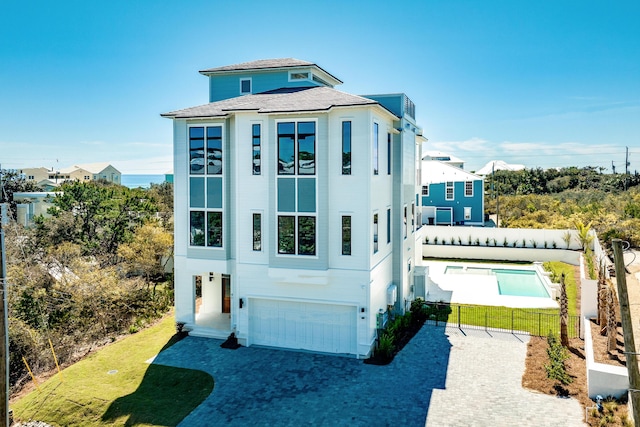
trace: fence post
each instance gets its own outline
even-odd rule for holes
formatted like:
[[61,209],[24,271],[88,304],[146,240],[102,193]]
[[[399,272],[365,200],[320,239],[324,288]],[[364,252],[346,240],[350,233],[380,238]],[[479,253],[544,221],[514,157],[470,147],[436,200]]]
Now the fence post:
[[512,308],[511,313],[511,332],[513,335],[514,331],[514,311]]
[[485,312],[485,332],[488,332],[487,327],[488,329],[488,313],[486,309]]
[[461,310],[460,305],[457,306],[458,316],[458,328],[461,329],[461,320],[460,318],[461,314]]
[[541,336],[541,313],[538,313],[538,336]]

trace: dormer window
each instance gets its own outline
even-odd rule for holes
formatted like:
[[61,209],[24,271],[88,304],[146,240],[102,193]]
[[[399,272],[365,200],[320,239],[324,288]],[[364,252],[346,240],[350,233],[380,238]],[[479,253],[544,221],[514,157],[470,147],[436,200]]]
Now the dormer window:
[[308,72],[293,71],[289,73],[289,81],[309,80],[309,72]]
[[250,94],[251,92],[251,80],[250,78],[246,78],[244,79],[240,79],[240,93],[243,94]]

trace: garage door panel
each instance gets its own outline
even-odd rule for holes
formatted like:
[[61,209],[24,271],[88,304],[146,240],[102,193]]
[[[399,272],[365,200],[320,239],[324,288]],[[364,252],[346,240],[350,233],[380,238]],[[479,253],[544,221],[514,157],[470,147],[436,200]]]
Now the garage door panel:
[[354,354],[356,350],[356,307],[348,306],[324,304],[301,302],[252,299],[249,308],[249,323],[251,340],[253,344],[336,353],[347,353]]

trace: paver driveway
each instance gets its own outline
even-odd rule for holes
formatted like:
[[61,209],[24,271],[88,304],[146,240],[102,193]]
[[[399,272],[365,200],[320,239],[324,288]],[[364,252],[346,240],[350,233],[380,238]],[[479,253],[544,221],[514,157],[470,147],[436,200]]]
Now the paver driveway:
[[[512,336],[508,340],[462,334],[456,329],[425,326],[388,366],[372,366],[355,359],[299,352],[259,348],[221,349],[219,340],[188,337],[158,355],[153,363],[201,370],[209,373],[215,380],[214,392],[182,422],[180,426],[249,425],[306,425],[393,426],[490,425],[543,425],[566,426],[581,425],[582,412],[578,403],[572,400],[562,400],[525,391],[515,377],[522,375],[526,344]],[[507,360],[495,359],[495,355],[514,348]],[[558,418],[549,413],[558,411],[563,414]],[[509,363],[509,369],[504,369],[500,363]]]

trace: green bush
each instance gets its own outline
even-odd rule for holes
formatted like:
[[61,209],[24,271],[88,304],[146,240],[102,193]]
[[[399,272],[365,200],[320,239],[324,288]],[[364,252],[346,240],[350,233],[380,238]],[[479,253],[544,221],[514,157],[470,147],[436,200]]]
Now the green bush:
[[564,362],[570,357],[566,348],[562,346],[558,338],[555,334],[551,333],[548,336],[548,347],[547,352],[549,359],[549,363],[544,365],[548,378],[556,380],[565,385],[569,384],[574,380],[567,374]]
[[391,358],[395,349],[394,343],[394,339],[393,335],[387,332],[384,332],[379,339],[377,351],[380,357],[387,359]]

